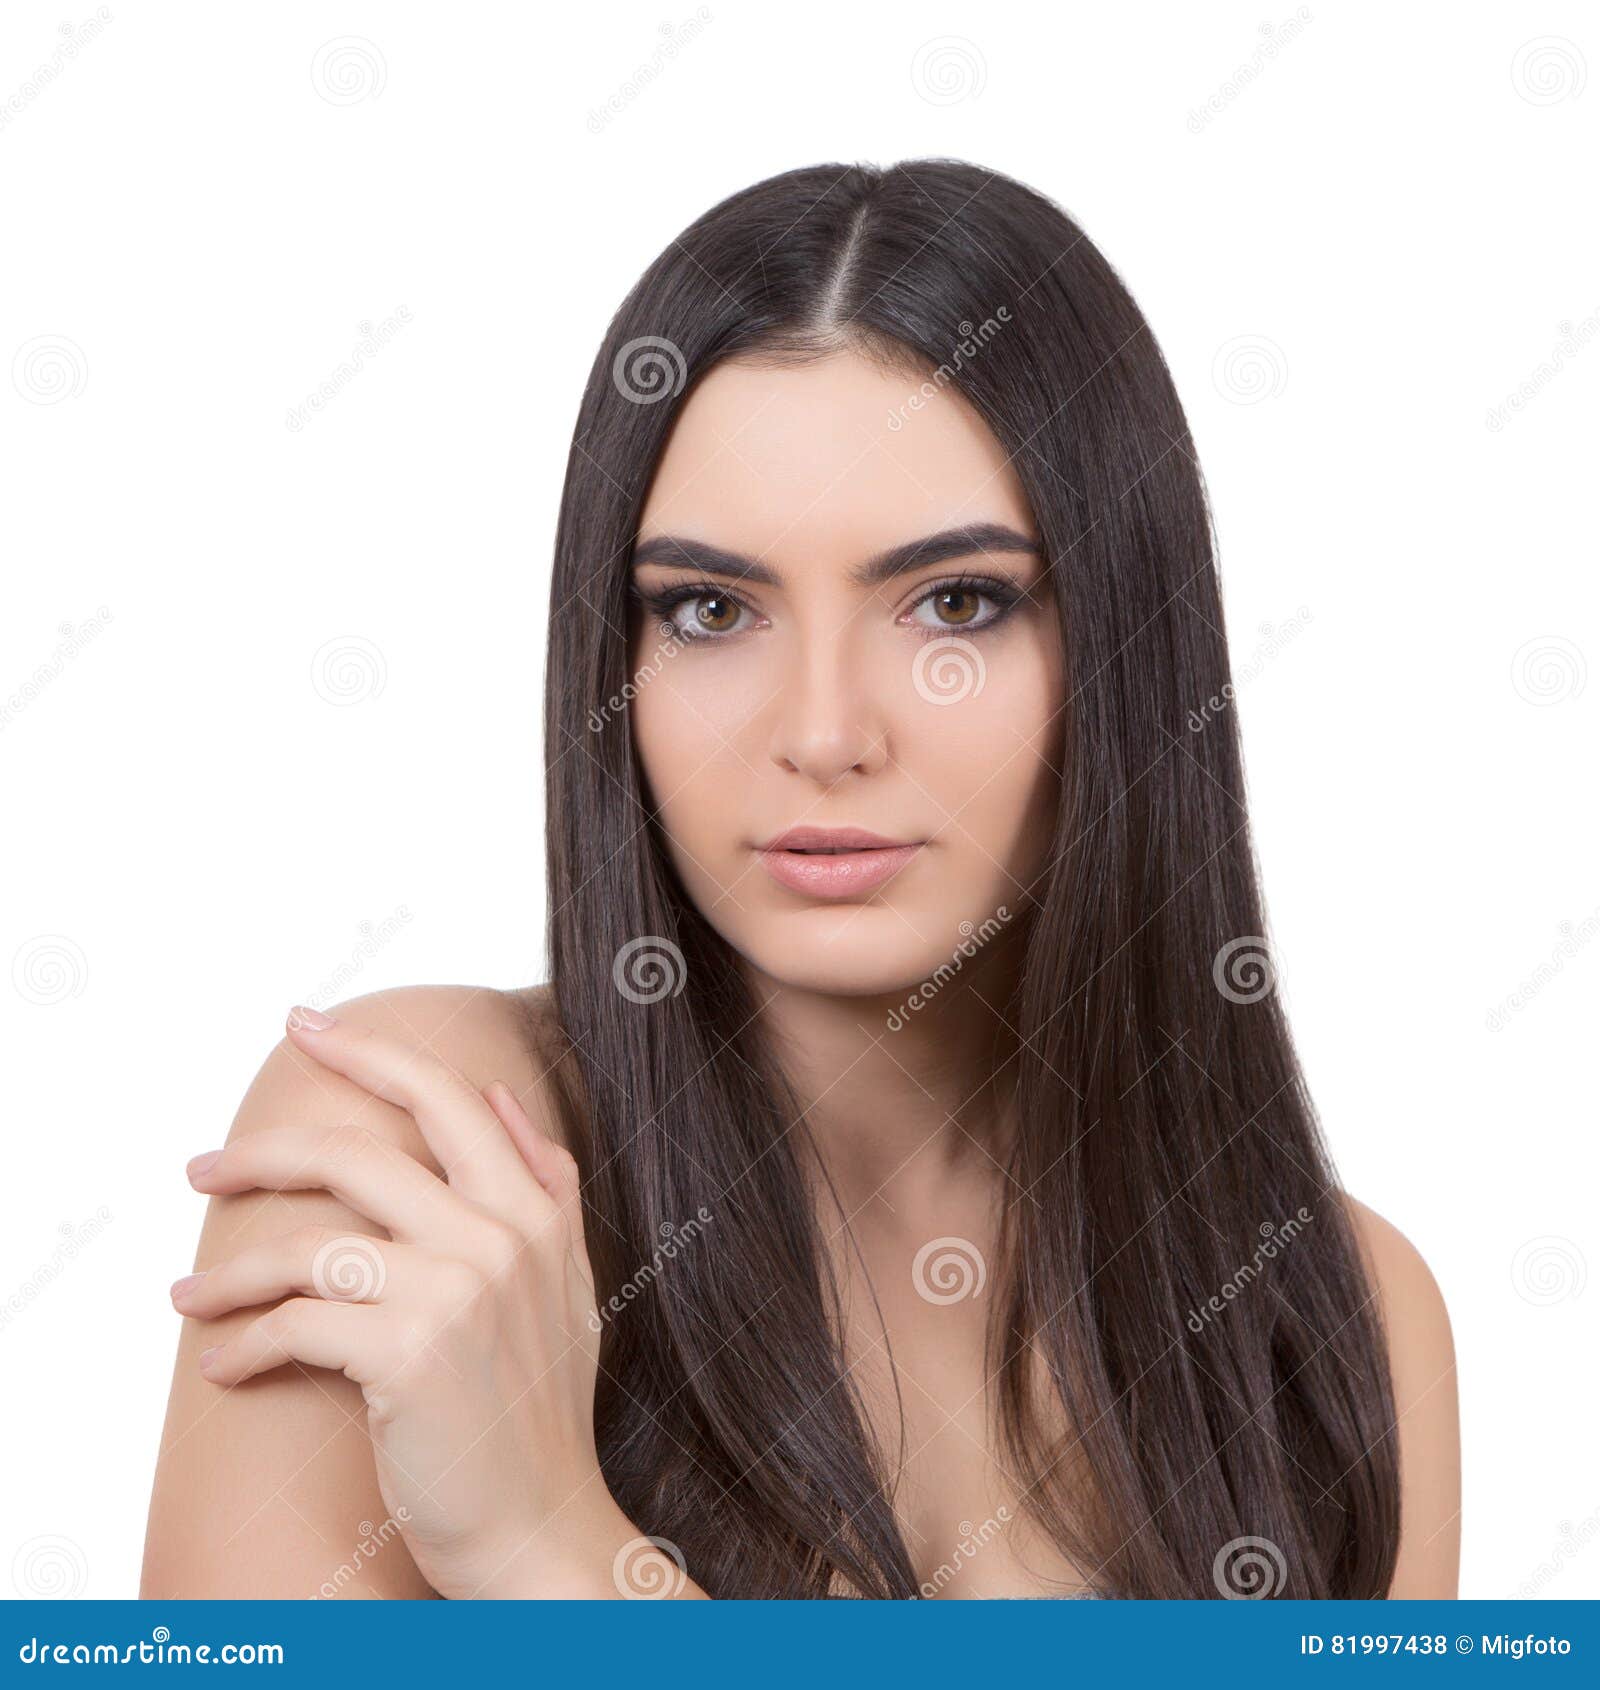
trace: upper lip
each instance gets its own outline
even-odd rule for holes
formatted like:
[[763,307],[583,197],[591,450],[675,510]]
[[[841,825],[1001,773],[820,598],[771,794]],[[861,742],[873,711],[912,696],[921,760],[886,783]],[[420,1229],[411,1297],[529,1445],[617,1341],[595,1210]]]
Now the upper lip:
[[860,828],[802,826],[789,829],[771,839],[759,848],[766,851],[783,850],[862,850],[900,848],[921,842],[890,839]]

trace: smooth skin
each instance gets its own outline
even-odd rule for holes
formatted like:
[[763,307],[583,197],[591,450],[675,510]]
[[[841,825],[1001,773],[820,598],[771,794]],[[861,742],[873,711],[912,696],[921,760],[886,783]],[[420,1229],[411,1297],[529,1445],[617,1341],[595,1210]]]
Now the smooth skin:
[[421,1573],[442,1596],[516,1594],[522,1582],[556,1574],[605,1514],[606,1495],[590,1426],[598,1348],[593,1281],[583,1240],[575,1161],[536,1127],[503,1080],[476,1093],[440,1060],[372,1028],[300,1008],[289,1017],[288,1035],[303,1053],[409,1113],[445,1178],[358,1124],[274,1127],[189,1162],[190,1184],[206,1193],[323,1188],[388,1231],[388,1242],[314,1225],[250,1246],[173,1291],[182,1312],[204,1320],[271,1301],[277,1305],[197,1360],[206,1379],[230,1387],[290,1361],[342,1372],[362,1387],[381,1493]]
[[299,1008],[246,1096],[223,1149],[190,1159],[189,1184],[211,1197],[194,1275],[174,1283],[172,1303],[186,1317],[151,1507],[141,1592],[144,1597],[621,1597],[629,1584],[665,1583],[679,1597],[701,1593],[620,1514],[599,1473],[591,1423],[598,1338],[587,1318],[595,1306],[571,1155],[553,1138],[543,1077],[530,1061],[527,1025],[548,1011],[546,994],[422,986],[336,1004],[321,1029]]
[[[982,1044],[1015,958],[1004,923],[891,1035],[886,1020],[1002,907],[1016,911],[1048,861],[1065,697],[1062,638],[1037,552],[997,548],[935,558],[867,582],[862,567],[914,539],[980,524],[1036,534],[1020,481],[981,419],[948,387],[906,406],[920,379],[844,351],[817,364],[774,370],[726,362],[700,382],[676,421],[641,515],[631,726],[668,851],[689,896],[740,958],[806,1114],[797,1135],[846,1302],[845,1354],[896,1482],[893,1499],[918,1576],[945,1598],[1064,1593],[1085,1580],[1026,1519],[996,1449],[981,1350],[985,1295],[934,1303],[917,1290],[916,1261],[931,1240],[954,1237],[994,1261],[1007,1110],[982,1065]],[[305,1287],[321,1233],[269,1242],[306,1225],[377,1237],[399,1225],[382,1301],[290,1316],[277,1339],[315,1351],[292,1359],[248,1336],[263,1307],[188,1305],[147,1543],[144,1595],[630,1595],[639,1531],[612,1502],[594,1465],[579,1290],[586,1281],[580,1234],[554,1227],[571,1204],[537,1034],[547,995],[419,986],[334,1005],[339,1034],[288,1033],[243,1101],[228,1148],[298,1127],[282,1148],[220,1161],[197,1264],[236,1282],[221,1294],[317,1301]],[[1455,1596],[1459,1553],[1459,1417],[1450,1324],[1437,1284],[1413,1245],[1366,1206],[1333,1192],[1353,1216],[1389,1333],[1402,1471],[1403,1532],[1392,1597]],[[783,827],[859,826],[922,846],[893,880],[846,903],[813,901],[769,878],[755,849]],[[321,1139],[354,1123],[401,1157],[366,1149],[363,1179],[327,1167]],[[419,1480],[415,1518],[368,1557],[351,1551],[410,1500],[401,1463]],[[977,1522],[1006,1520],[949,1579],[938,1575]],[[671,537],[731,558],[720,575],[658,543]],[[652,1593],[705,1594],[660,1556]],[[197,1367],[198,1350],[222,1338],[225,1376]],[[430,1487],[464,1527],[454,1538],[428,1508]],[[403,1159],[448,1185],[424,1200]],[[428,1362],[422,1336],[438,1326],[449,1367]],[[379,1061],[326,1060],[345,1037]],[[994,582],[1000,594],[947,589],[962,574]],[[399,1363],[410,1397],[371,1377]],[[399,1407],[367,1431],[372,1394]],[[348,1318],[373,1312],[371,1354]],[[692,636],[664,651],[661,620]],[[460,1453],[469,1429],[494,1456]],[[663,594],[704,589],[663,611]]]

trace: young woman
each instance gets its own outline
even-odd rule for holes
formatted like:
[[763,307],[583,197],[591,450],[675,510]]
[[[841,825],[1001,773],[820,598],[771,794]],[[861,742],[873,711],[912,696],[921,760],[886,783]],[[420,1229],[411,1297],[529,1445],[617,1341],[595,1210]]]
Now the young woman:
[[618,311],[594,365],[574,436],[555,547],[545,721],[552,982],[529,991],[422,986],[292,1015],[219,1152],[190,1166],[209,1203],[195,1277],[173,1288],[185,1322],[150,1520],[146,1596],[1453,1596],[1459,1484],[1453,1347],[1442,1297],[1414,1248],[1337,1184],[1300,1076],[1263,936],[1208,514],[1188,426],[1153,335],[1103,256],[1052,203],[1006,176],[954,161],[797,169],[722,202],[665,249]]

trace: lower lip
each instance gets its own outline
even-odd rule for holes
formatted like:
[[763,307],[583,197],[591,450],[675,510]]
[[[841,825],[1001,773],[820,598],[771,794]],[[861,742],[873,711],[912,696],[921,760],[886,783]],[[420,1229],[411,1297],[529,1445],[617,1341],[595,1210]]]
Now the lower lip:
[[922,846],[913,844],[899,847],[851,851],[834,854],[805,854],[782,850],[763,850],[758,853],[767,872],[781,885],[803,895],[816,898],[845,898],[875,889],[907,865]]

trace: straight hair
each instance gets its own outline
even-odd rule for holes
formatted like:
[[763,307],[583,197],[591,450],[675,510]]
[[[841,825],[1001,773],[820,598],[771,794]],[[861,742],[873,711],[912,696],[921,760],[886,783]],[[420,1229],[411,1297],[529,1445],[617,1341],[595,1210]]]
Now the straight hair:
[[[715,1597],[915,1597],[922,1593],[839,1341],[839,1292],[790,1129],[802,1111],[760,1034],[758,1007],[730,949],[685,895],[663,848],[629,732],[629,570],[641,509],[672,422],[703,374],[726,358],[790,363],[852,350],[952,386],[978,411],[1014,465],[1035,515],[1067,659],[1066,750],[1053,850],[1009,941],[1021,947],[1002,1018],[1016,1034],[998,1053],[1015,1111],[985,1343],[1005,1460],[1030,1514],[1100,1593],[1128,1598],[1382,1598],[1393,1576],[1400,1506],[1390,1373],[1374,1289],[1305,1086],[1274,982],[1248,820],[1235,712],[1200,707],[1233,696],[1211,521],[1191,436],[1163,355],[1130,293],[1085,233],[1054,203],[1008,176],[961,161],[928,158],[885,167],[833,164],[787,171],[723,199],[662,250],[612,318],[582,396],[557,522],[544,711],[550,956],[560,1110],[576,1158],[603,1322],[594,1427],[604,1476],[622,1510]],[[1072,1431],[1052,1434],[1035,1392],[1042,1371]]]

